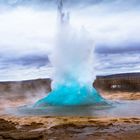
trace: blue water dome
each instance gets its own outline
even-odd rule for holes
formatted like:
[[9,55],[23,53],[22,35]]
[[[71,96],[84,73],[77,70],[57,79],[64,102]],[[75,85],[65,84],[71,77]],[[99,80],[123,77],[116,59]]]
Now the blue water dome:
[[106,103],[105,99],[100,96],[100,95],[94,87],[87,85],[82,85],[75,81],[67,83],[64,85],[58,84],[46,97],[38,101],[35,105],[35,107],[41,107],[50,105],[53,106],[74,106],[89,105],[93,105],[102,104]]

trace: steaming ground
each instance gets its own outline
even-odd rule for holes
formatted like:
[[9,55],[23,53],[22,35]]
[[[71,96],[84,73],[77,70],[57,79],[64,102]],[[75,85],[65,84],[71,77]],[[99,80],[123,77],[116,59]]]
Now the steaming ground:
[[40,109],[36,108],[30,108],[30,106],[31,106],[41,98],[46,97],[46,95],[50,92],[51,88],[50,87],[51,81],[48,79],[39,79],[37,80],[32,80],[20,82],[8,82],[0,83],[0,100],[1,104],[0,109],[0,115],[7,114],[7,115],[26,116],[34,115],[36,116],[40,116],[44,115],[49,116],[59,116],[57,115],[64,116],[88,116],[105,117],[103,116],[110,117],[139,117],[140,115],[139,104],[140,106],[140,92],[110,92],[105,91],[101,90],[100,92],[101,96],[108,100],[110,104],[111,105],[92,106],[70,107],[52,107],[48,106],[48,107],[42,110],[40,107]]

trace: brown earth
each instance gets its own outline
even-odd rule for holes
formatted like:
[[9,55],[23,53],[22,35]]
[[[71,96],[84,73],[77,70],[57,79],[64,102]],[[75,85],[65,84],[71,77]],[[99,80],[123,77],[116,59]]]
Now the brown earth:
[[19,117],[1,116],[0,123],[0,138],[1,140],[5,139],[12,140],[62,140],[132,140],[132,139],[136,140],[140,140],[140,118],[104,118],[82,117]]
[[140,92],[123,92],[119,91],[115,92],[103,91],[104,90],[100,91],[101,94],[104,98],[116,100],[140,100]]

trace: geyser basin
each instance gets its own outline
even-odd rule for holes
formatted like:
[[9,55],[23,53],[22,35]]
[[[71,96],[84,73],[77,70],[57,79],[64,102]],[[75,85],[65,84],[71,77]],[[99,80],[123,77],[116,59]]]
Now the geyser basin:
[[35,105],[35,107],[45,106],[49,105],[56,106],[71,106],[88,105],[104,104],[106,103],[105,99],[102,98],[96,90],[96,89],[91,86],[91,87],[87,85],[81,85],[77,82],[73,81],[75,82],[69,83],[68,83],[65,85],[57,85],[57,87],[53,89],[53,91],[49,93],[50,94],[46,97],[38,101]]

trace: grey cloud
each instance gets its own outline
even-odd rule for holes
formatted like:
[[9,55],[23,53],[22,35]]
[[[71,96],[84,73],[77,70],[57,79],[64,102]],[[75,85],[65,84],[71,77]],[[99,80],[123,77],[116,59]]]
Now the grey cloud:
[[97,61],[98,65],[96,68],[96,71],[100,74],[107,74],[118,73],[140,71],[140,56],[138,52],[136,53],[132,52],[134,53],[129,53],[125,52],[127,53],[113,54],[97,54],[96,59],[97,57],[98,63]]
[[95,49],[96,54],[97,53],[106,54],[114,54],[119,53],[117,54],[125,53],[129,53],[133,52],[131,53],[135,52],[137,53],[139,52],[140,54],[140,42],[135,42],[131,43],[127,42],[129,43],[122,42],[121,44],[117,44],[117,42],[114,46],[114,44],[105,45],[107,44],[100,45],[98,44]]
[[11,67],[11,65],[14,66],[24,66],[37,67],[37,68],[45,66],[48,67],[46,66],[50,64],[50,63],[49,59],[47,55],[39,54],[33,54],[32,52],[32,54],[17,56],[9,56],[3,55],[0,60],[0,69],[5,69]]
[[[117,7],[117,9],[122,6],[126,9],[129,7],[130,9],[130,6],[135,6],[133,5],[138,6],[140,3],[140,1],[138,0],[126,0],[128,1],[120,0],[85,0],[87,1],[83,0],[64,0],[65,5],[68,6],[78,6],[78,5],[82,6],[80,5],[85,6],[89,5],[93,4],[91,5],[104,4],[112,4],[116,10]],[[1,0],[0,3],[1,4],[12,6],[26,5],[30,5],[45,6],[51,6],[56,4],[57,2],[57,0]]]

